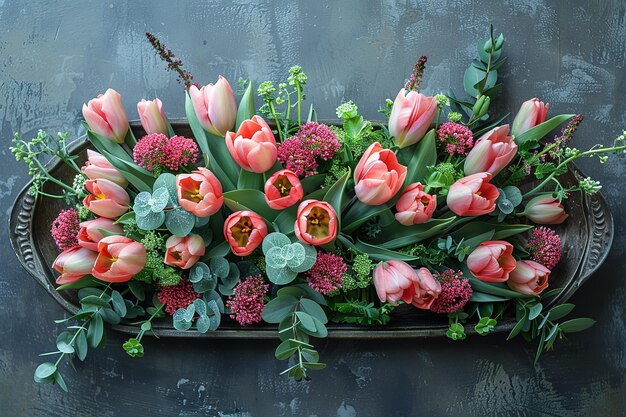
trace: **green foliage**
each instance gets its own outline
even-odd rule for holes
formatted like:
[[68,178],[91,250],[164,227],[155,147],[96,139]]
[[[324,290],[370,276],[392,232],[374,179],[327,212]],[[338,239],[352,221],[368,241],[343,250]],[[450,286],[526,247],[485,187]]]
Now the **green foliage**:
[[351,251],[356,254],[349,266],[349,272],[343,275],[342,290],[344,292],[349,292],[358,289],[367,288],[372,282],[372,271],[374,266],[372,261],[367,254]]
[[235,263],[229,262],[223,257],[213,257],[208,260],[208,265],[204,262],[197,262],[190,270],[189,275],[189,279],[193,286],[195,292],[201,294],[213,291],[217,289],[223,295],[233,295],[233,289],[236,285],[240,277],[240,271],[238,267]]
[[330,305],[331,309],[337,312],[333,318],[333,321],[364,325],[385,325],[390,321],[389,313],[393,310],[394,306],[390,304],[386,303],[379,307],[375,307],[374,303],[363,300],[346,300],[345,302],[341,302]]
[[317,252],[314,247],[297,242],[291,243],[291,240],[286,235],[275,232],[267,235],[262,244],[262,249],[265,256],[265,269],[269,280],[275,284],[284,285],[289,283],[295,279],[298,273],[306,272],[313,266],[317,258]]
[[498,209],[498,221],[502,222],[506,216],[512,214],[516,208],[521,204],[522,200],[522,195],[520,189],[512,185],[508,185],[502,189],[498,187],[499,195],[496,201],[496,205]]
[[122,345],[123,348],[129,356],[134,357],[144,357],[144,349],[142,344],[135,338],[131,338]]

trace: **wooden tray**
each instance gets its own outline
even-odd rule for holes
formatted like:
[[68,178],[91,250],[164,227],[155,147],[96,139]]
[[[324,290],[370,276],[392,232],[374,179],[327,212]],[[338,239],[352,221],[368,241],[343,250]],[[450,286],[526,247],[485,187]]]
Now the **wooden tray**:
[[[550,279],[550,288],[563,288],[562,292],[552,300],[551,304],[561,303],[568,299],[600,266],[606,258],[612,243],[614,232],[613,219],[606,201],[600,193],[589,196],[582,193],[575,193],[566,200],[566,209],[570,216],[563,224],[555,227],[563,242],[563,255],[559,264],[552,272]],[[49,199],[37,199],[27,194],[30,182],[18,195],[13,205],[9,221],[11,244],[20,263],[51,296],[57,302],[72,315],[80,308],[74,291],[56,292],[55,275],[51,266],[59,252],[49,231],[52,222],[60,210],[65,207],[63,200]],[[431,337],[444,335],[448,327],[447,317],[424,312],[404,305],[392,312],[392,321],[386,326],[370,327],[328,323],[328,337],[341,338],[400,338]],[[171,325],[171,319],[167,318],[154,322],[153,328],[157,336],[189,338],[277,338],[276,326],[263,324],[243,328],[227,318],[218,330],[204,334],[194,331],[178,332]],[[45,166],[53,175],[70,184],[74,173],[59,160],[52,160]],[[576,184],[578,180],[585,177],[577,167],[572,166],[567,174],[560,178],[564,186]],[[78,163],[85,160],[85,151],[89,144],[85,135],[72,144],[71,152],[80,156]],[[185,119],[172,120],[172,125],[177,134],[194,137]],[[515,323],[511,318],[503,318],[498,325],[495,331],[506,331],[511,329]],[[122,332],[136,334],[138,327],[120,324],[112,328]],[[145,134],[138,122],[131,122],[131,126],[137,138]],[[466,333],[473,333],[473,326],[467,326]],[[57,191],[54,185],[50,184],[48,191]]]

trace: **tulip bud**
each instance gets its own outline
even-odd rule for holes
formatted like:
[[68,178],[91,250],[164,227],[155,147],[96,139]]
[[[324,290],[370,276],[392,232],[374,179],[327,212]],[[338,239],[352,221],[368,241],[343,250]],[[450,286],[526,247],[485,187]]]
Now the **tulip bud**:
[[549,104],[543,102],[536,98],[525,101],[521,106],[512,124],[511,130],[511,134],[517,137],[531,128],[542,123],[546,120]]
[[93,132],[118,143],[123,143],[129,128],[128,120],[122,104],[120,94],[114,90],[109,88],[105,93],[83,105],[82,112],[85,119],[89,127]]
[[394,102],[389,119],[389,132],[393,137],[396,144],[401,148],[407,147],[416,143],[423,138],[433,121],[437,111],[437,103],[435,97],[427,97],[416,91],[410,91],[407,95],[404,87],[398,94]]
[[395,219],[400,223],[406,226],[417,224],[422,224],[431,219],[437,205],[437,200],[436,195],[430,195],[424,192],[422,184],[418,182],[410,185],[404,190],[396,203],[396,210]]
[[536,224],[560,224],[564,222],[568,216],[562,204],[550,194],[543,194],[533,198],[526,204],[524,212],[522,214]]
[[482,172],[487,172],[495,176],[510,163],[515,156],[518,148],[512,137],[508,135],[509,129],[509,125],[504,125],[493,128],[478,139],[466,158],[464,165],[464,171],[466,175],[476,174]]
[[414,283],[418,280],[416,271],[409,265],[402,261],[392,260],[380,263],[374,268],[373,275],[373,281],[378,296],[381,302],[387,302],[396,305],[399,301],[403,301],[408,304],[412,302],[415,294],[415,287]]
[[237,211],[230,215],[224,223],[223,233],[234,255],[239,256],[246,256],[253,252],[262,242],[265,237],[268,233],[267,226],[262,217],[255,213],[250,211]]
[[227,131],[233,128],[236,119],[237,107],[233,91],[227,80],[220,75],[216,84],[209,84],[199,89],[193,84],[189,89],[189,95],[197,118],[204,129],[215,135],[223,137]]
[[97,251],[98,242],[105,237],[102,231],[121,235],[124,231],[122,226],[107,218],[101,217],[88,221],[80,223],[80,230],[78,234],[78,244],[83,247],[92,251]]
[[371,144],[362,156],[354,171],[355,191],[357,198],[363,203],[367,205],[380,205],[385,203],[391,199],[399,190],[404,182],[407,172],[407,168],[399,163],[394,152],[388,149],[384,149],[378,142]]
[[137,104],[137,110],[143,127],[147,134],[156,134],[154,133],[168,134],[169,132],[166,120],[162,108],[162,102],[157,98],[152,101],[143,99]]
[[548,280],[551,271],[544,266],[531,260],[521,260],[510,274],[507,284],[511,289],[520,293],[530,295],[538,295],[548,287]]
[[209,170],[200,166],[198,169],[189,174],[180,174],[176,176],[176,187],[179,205],[185,210],[199,217],[208,217],[218,212],[222,206],[224,201],[222,193],[222,187],[216,176]]
[[103,178],[113,182],[126,189],[128,183],[127,179],[114,167],[111,164],[104,156],[90,149],[87,149],[88,160],[86,161],[84,166],[81,168],[81,172],[87,176],[88,178],[93,180]]
[[96,260],[97,254],[89,250],[79,246],[74,247],[66,250],[59,254],[53,263],[52,267],[61,274],[56,280],[56,284],[68,284],[76,281],[92,272],[92,269]]
[[200,236],[195,234],[191,234],[183,237],[171,236],[166,240],[166,251],[164,259],[165,264],[178,267],[182,269],[190,269],[205,253],[205,246],[203,238]]
[[242,123],[237,132],[227,132],[225,138],[226,145],[232,157],[239,166],[245,170],[257,173],[263,173],[272,168],[277,158],[277,148],[274,136],[270,128],[264,120],[259,116],[255,115],[252,119],[246,120]]
[[478,216],[490,213],[495,210],[495,202],[499,195],[497,188],[488,182],[493,176],[487,172],[480,172],[460,179],[450,186],[446,201],[449,208],[456,214],[460,216]]
[[90,194],[84,198],[83,203],[85,207],[98,216],[114,219],[125,213],[129,208],[130,198],[127,192],[121,187],[112,181],[102,178],[98,179],[85,181],[85,187]]
[[92,272],[93,276],[101,280],[114,283],[122,282],[126,282],[143,269],[146,263],[146,251],[144,245],[130,238],[122,236],[110,236],[102,239],[98,242],[98,255]]
[[304,243],[312,245],[323,245],[330,242],[336,237],[338,230],[338,224],[337,215],[334,209],[329,203],[312,199],[303,201],[298,207],[294,229],[295,234],[298,239]]
[[472,274],[481,281],[490,282],[503,282],[508,280],[510,272],[516,267],[516,262],[512,254],[513,250],[513,246],[509,243],[505,241],[487,241],[480,244],[468,257],[466,261],[468,267]]
[[441,292],[441,285],[439,281],[435,279],[428,269],[421,267],[416,272],[416,277],[414,282],[415,292],[411,303],[414,307],[427,310],[431,307],[433,303],[438,297]]
[[295,204],[302,199],[304,195],[304,191],[298,176],[292,171],[286,169],[275,172],[266,182],[264,187],[265,195],[265,200],[269,207],[275,210],[282,210]]

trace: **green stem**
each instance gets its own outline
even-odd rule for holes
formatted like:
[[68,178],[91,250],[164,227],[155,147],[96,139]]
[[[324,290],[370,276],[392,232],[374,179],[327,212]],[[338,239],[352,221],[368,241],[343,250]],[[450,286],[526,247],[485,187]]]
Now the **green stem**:
[[296,82],[297,96],[297,105],[298,121],[298,125],[301,125],[301,106],[302,96],[302,92],[300,84]]
[[436,117],[435,128],[435,132],[438,129],[440,118],[442,111],[442,107],[438,107],[438,109]]
[[275,108],[273,102],[269,102],[271,111],[274,118],[281,143],[283,140],[283,135],[281,129],[280,122],[275,110]]
[[45,174],[47,179],[67,190],[73,193],[74,193],[75,190],[71,187],[50,175],[47,171],[39,161],[38,159],[34,158],[33,159],[39,168],[40,168],[41,172]]

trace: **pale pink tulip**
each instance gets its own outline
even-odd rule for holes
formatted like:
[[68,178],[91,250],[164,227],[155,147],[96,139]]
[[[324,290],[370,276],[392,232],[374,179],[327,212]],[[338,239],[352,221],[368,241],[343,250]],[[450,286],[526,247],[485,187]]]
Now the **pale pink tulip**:
[[285,169],[275,172],[266,182],[264,188],[266,202],[271,209],[278,210],[282,210],[294,205],[304,197],[304,191],[302,185],[297,175],[292,171]]
[[418,182],[409,185],[402,193],[396,204],[396,210],[395,219],[400,223],[406,226],[417,224],[422,224],[431,219],[437,205],[437,200],[436,195],[431,195],[424,192],[422,184]]
[[473,275],[481,281],[490,282],[504,282],[509,279],[509,275],[516,266],[516,262],[512,254],[513,250],[513,246],[509,243],[505,241],[487,241],[480,244],[468,257],[466,261],[468,267]]
[[389,119],[389,131],[397,145],[402,148],[415,144],[425,135],[433,121],[437,111],[437,103],[435,97],[428,97],[416,91],[411,91],[407,94],[403,87],[398,94],[394,102]]
[[373,281],[378,296],[381,302],[386,302],[396,305],[399,301],[403,301],[408,304],[412,303],[416,290],[415,284],[418,280],[417,273],[411,266],[402,261],[392,260],[380,263],[374,268],[373,275]]
[[113,89],[109,88],[105,93],[83,105],[82,110],[83,116],[89,127],[93,132],[118,143],[124,142],[126,136],[129,128],[128,119],[123,107],[120,94]]
[[362,156],[354,171],[355,191],[357,198],[363,203],[367,205],[380,205],[385,203],[391,199],[400,189],[406,177],[407,172],[407,168],[399,163],[394,152],[388,149],[384,149],[377,141],[370,145]]
[[516,136],[520,135],[531,128],[542,123],[546,120],[549,104],[543,102],[536,98],[534,98],[524,102],[521,106],[512,124],[511,134]]
[[90,194],[84,198],[83,203],[90,211],[98,216],[114,219],[128,211],[130,202],[130,198],[126,190],[110,180],[102,178],[98,179],[85,181],[85,187]]
[[513,290],[523,294],[532,295],[538,295],[548,287],[548,280],[551,271],[544,266],[531,260],[522,260],[517,263],[516,268],[511,272],[507,285]]
[[332,241],[336,236],[338,232],[338,224],[337,215],[334,209],[329,203],[310,199],[302,202],[298,207],[294,229],[295,235],[301,242],[312,245],[323,245]]
[[189,94],[197,118],[204,129],[215,135],[223,137],[234,126],[237,112],[237,107],[233,91],[230,85],[226,79],[220,75],[218,81],[214,84],[209,84],[199,89],[193,85],[189,88]]
[[142,99],[137,105],[137,109],[140,119],[142,125],[147,134],[161,133],[162,134],[168,134],[168,126],[162,108],[162,103],[160,99],[157,98],[153,100],[148,100]]
[[441,292],[441,285],[439,281],[433,277],[430,271],[426,268],[422,267],[417,270],[414,283],[415,293],[413,296],[411,303],[414,307],[427,310],[429,309],[433,303],[438,297]]
[[97,253],[79,246],[75,246],[60,253],[52,264],[52,267],[61,274],[56,280],[56,284],[68,284],[74,282],[91,273],[97,258]]
[[262,242],[268,232],[267,226],[262,217],[255,213],[250,211],[237,211],[230,215],[224,223],[224,235],[230,247],[233,254],[237,256],[246,256],[253,252]]
[[216,176],[208,169],[201,167],[189,174],[179,174],[176,178],[176,185],[178,202],[183,209],[199,217],[208,217],[216,213],[222,207],[224,200],[222,193],[222,187]]
[[98,244],[98,255],[92,272],[93,276],[101,280],[114,283],[122,282],[126,282],[143,269],[146,263],[146,251],[143,244],[127,237],[121,236],[109,236],[100,240]]
[[485,172],[481,172],[464,177],[455,182],[450,188],[447,197],[447,206],[456,214],[460,216],[478,216],[490,213],[495,210],[495,202],[499,195],[497,188],[488,182],[492,178],[492,174]]
[[543,194],[533,198],[526,204],[523,215],[536,224],[561,224],[567,219],[568,215],[560,202],[550,194]]
[[227,132],[225,138],[226,145],[232,157],[239,166],[245,170],[257,173],[263,173],[272,168],[277,158],[277,148],[274,136],[268,124],[260,116],[256,115],[250,119],[243,121],[237,132]]
[[488,172],[495,176],[510,163],[515,156],[518,148],[512,137],[508,135],[509,129],[509,125],[503,125],[492,129],[480,137],[476,142],[473,148],[467,156],[464,165],[464,171],[465,175],[470,175],[482,172]]
[[205,253],[205,244],[203,238],[200,236],[195,234],[191,234],[183,237],[171,236],[166,240],[166,251],[164,259],[165,264],[178,267],[182,269],[190,269]]
[[80,229],[78,235],[78,244],[83,247],[92,251],[97,251],[98,242],[105,237],[102,231],[122,235],[124,232],[122,225],[115,224],[113,220],[102,217],[80,223]]
[[87,148],[88,159],[80,170],[90,179],[97,179],[102,178],[110,180],[124,188],[126,188],[128,184],[127,179],[114,167],[111,164],[106,158],[97,152]]

